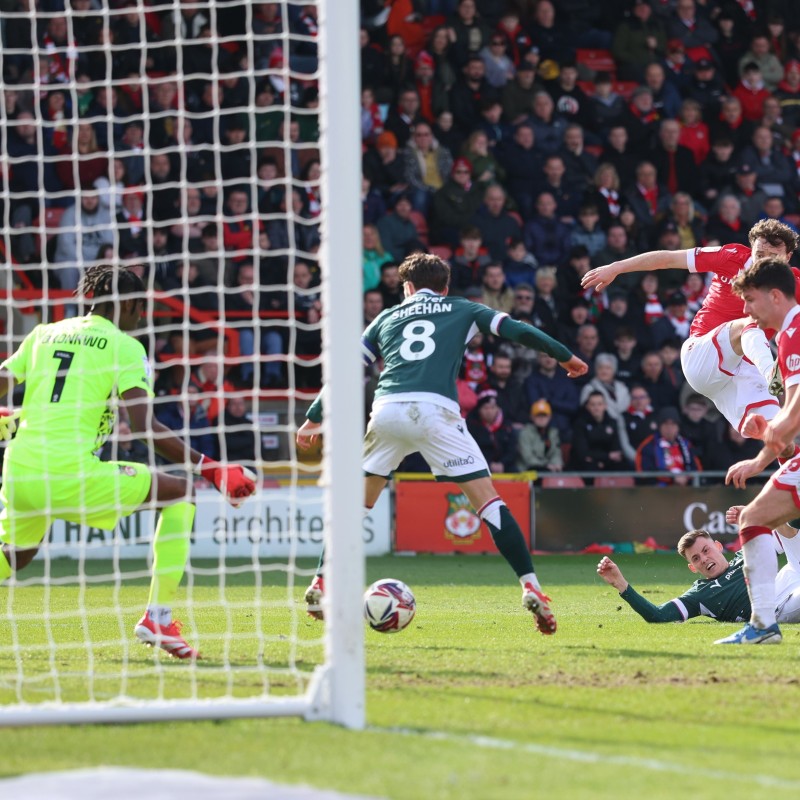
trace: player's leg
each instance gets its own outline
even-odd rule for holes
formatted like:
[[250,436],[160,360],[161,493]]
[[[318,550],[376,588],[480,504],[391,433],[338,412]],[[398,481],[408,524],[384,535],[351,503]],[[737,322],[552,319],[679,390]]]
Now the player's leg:
[[[800,536],[794,527],[800,520],[793,520],[790,527],[785,525],[780,529],[784,533],[778,533],[778,538],[783,548],[787,563],[778,573],[775,584],[776,598],[776,618],[779,623],[800,623]],[[787,527],[790,532],[795,532],[792,536],[786,536]]]
[[775,359],[765,334],[749,317],[729,323],[728,328],[729,341],[732,349],[736,354],[747,357],[757,369],[760,375],[764,378],[765,386],[768,386],[774,365]]
[[800,460],[793,459],[780,469],[754,500],[743,509],[739,519],[741,545],[744,557],[744,571],[751,603],[751,620],[739,632],[715,642],[721,644],[744,644],[777,643],[782,640],[776,619],[776,593],[777,559],[772,530],[797,515],[798,501],[796,476]]

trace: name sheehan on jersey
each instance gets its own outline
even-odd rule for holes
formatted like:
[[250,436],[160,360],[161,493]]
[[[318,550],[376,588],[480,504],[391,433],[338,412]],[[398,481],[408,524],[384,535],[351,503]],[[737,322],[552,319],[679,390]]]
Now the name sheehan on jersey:
[[108,343],[108,338],[101,336],[95,336],[83,333],[61,333],[57,334],[46,334],[41,341],[43,343],[60,344],[74,344],[97,348],[102,350],[106,348]]
[[401,307],[392,313],[392,319],[402,319],[413,315],[424,314],[433,314],[452,311],[452,303],[446,302],[442,302],[443,298],[429,298],[431,299]]

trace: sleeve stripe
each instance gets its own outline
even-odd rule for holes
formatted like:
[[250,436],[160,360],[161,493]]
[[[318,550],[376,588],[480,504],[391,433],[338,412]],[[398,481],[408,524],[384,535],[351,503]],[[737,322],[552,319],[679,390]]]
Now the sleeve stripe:
[[683,618],[683,621],[685,621],[689,618],[689,614],[687,609],[683,602],[678,598],[673,598],[670,602],[674,603],[677,607]]
[[796,385],[800,382],[800,374],[797,374],[790,376],[784,380],[784,384],[785,388]]
[[495,315],[492,320],[490,325],[490,329],[493,334],[498,335],[499,331],[499,327],[503,320],[509,316],[507,313],[502,312]]
[[694,248],[690,248],[687,252],[687,267],[689,272],[697,272],[696,263],[696,253]]
[[364,360],[367,365],[373,364],[376,360],[377,356],[373,349],[368,342],[363,338],[361,342],[362,346],[362,355]]

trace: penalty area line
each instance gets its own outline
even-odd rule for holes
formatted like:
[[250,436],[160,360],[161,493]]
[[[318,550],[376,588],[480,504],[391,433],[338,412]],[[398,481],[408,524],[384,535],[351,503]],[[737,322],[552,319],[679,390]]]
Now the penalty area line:
[[688,776],[753,784],[774,789],[800,790],[800,781],[784,779],[770,775],[754,773],[742,773],[694,767],[690,765],[643,757],[614,755],[588,750],[571,749],[477,735],[461,735],[445,732],[420,729],[368,726],[367,730],[372,732],[424,738],[429,740],[460,744],[469,744],[486,749],[516,751],[576,762],[629,767],[664,773],[673,773]]

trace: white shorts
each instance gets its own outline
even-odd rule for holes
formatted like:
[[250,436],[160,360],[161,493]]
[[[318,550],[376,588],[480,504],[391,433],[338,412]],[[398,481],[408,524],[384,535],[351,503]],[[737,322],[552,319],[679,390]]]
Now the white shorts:
[[703,336],[691,337],[684,342],[681,351],[681,364],[687,381],[694,390],[711,400],[730,424],[740,432],[748,413],[756,411],[770,421],[781,410],[778,400],[769,393],[766,380],[752,363],[736,353],[730,345],[729,323],[724,323]]
[[790,492],[795,505],[800,509],[800,454],[782,464],[770,479],[773,486],[777,489]]
[[388,478],[406,456],[415,452],[420,453],[437,479],[463,482],[490,475],[488,465],[476,442],[468,431],[465,420],[456,413],[431,402],[381,402],[373,408],[364,441],[364,469],[367,473]]

